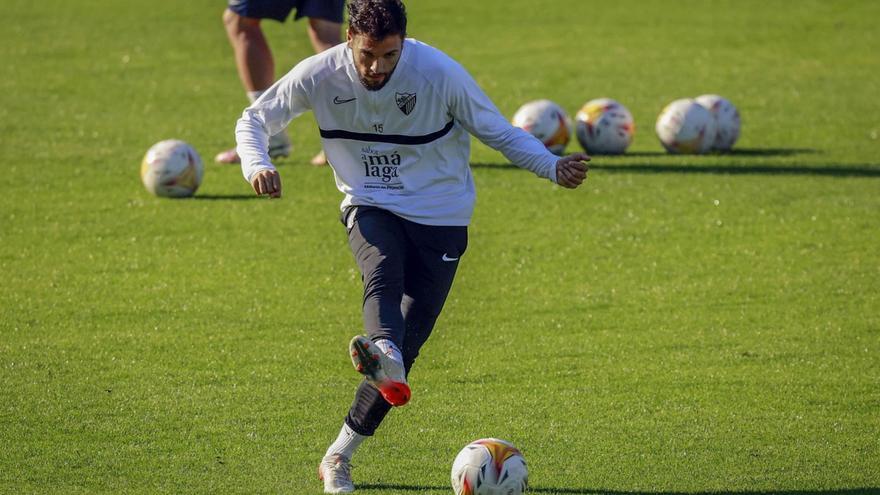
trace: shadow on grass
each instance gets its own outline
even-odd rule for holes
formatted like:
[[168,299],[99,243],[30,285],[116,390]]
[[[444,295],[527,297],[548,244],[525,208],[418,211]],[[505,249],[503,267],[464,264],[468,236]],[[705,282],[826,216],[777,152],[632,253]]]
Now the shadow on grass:
[[252,200],[263,199],[267,199],[253,194],[242,194],[220,195],[213,195],[209,194],[207,195],[196,195],[191,198],[194,200],[199,200],[220,201],[224,200],[233,201]]
[[[658,491],[652,492],[609,490],[590,488],[563,488],[541,487],[530,487],[526,493],[563,494],[608,495],[718,495],[722,494],[733,495],[863,495],[880,495],[880,488],[874,487],[820,490],[789,490],[767,491],[726,491],[680,492],[671,491],[667,492]],[[382,490],[405,492],[440,491],[446,492],[450,491],[450,486],[403,485],[402,484],[360,484],[356,487],[361,491]]]
[[375,484],[371,484],[356,484],[356,491],[385,490],[390,490],[404,492],[435,491],[451,491],[451,486],[440,486],[418,485],[386,484],[381,483]]
[[536,487],[529,489],[527,493],[568,494],[613,495],[719,495],[723,494],[730,495],[857,495],[868,494],[875,495],[880,494],[880,488],[863,488],[820,490],[790,490],[768,491],[731,491],[699,492],[659,492],[622,491],[595,489],[581,489]]
[[[705,156],[716,161],[720,158],[730,158],[730,164],[667,164],[645,161],[645,157],[671,157],[679,155],[670,155],[664,152],[635,152],[613,157],[604,161],[602,156],[596,156],[590,166],[591,170],[602,172],[638,174],[707,174],[730,175],[794,175],[839,177],[876,178],[880,177],[880,163],[835,166],[807,165],[798,166],[788,165],[750,165],[747,161],[749,157],[775,156],[789,156],[803,154],[816,154],[822,152],[812,149],[801,149],[771,148],[767,149],[740,149],[724,154],[711,154]],[[508,164],[486,163],[472,163],[471,168],[502,169],[518,169]]]
[[[791,156],[805,154],[818,154],[822,151],[806,148],[736,148],[726,153],[711,153],[707,156],[727,156],[742,157],[755,156],[759,157],[782,156]],[[627,152],[624,156],[640,157],[657,156],[669,156],[669,153],[662,151],[638,151],[634,152]]]
[[763,165],[759,166],[745,165],[671,165],[634,163],[632,164],[594,164],[589,168],[596,171],[616,173],[657,174],[708,174],[731,175],[794,175],[840,177],[880,178],[880,166],[871,165],[855,166],[782,166]]

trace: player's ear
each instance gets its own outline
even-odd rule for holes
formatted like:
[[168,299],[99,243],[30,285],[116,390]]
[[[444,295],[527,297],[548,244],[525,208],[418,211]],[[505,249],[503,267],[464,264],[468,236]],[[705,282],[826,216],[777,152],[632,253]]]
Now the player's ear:
[[351,42],[354,36],[352,29],[349,27],[346,31],[346,40],[349,45],[350,46],[351,46]]

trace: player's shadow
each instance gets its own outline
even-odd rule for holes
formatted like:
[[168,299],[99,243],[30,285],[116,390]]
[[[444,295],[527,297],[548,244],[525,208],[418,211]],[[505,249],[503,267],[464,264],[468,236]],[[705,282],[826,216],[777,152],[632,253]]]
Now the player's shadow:
[[382,490],[400,492],[414,492],[437,491],[442,491],[447,494],[451,490],[450,486],[411,485],[393,484],[378,483],[372,484],[369,483],[365,484],[357,484],[356,489],[360,491]]
[[212,201],[234,201],[253,200],[266,199],[265,197],[261,197],[254,194],[231,194],[227,195],[217,194],[211,194],[201,195],[197,194],[192,197],[193,200]]
[[[725,490],[684,492],[670,491],[631,491],[609,490],[594,488],[564,488],[542,487],[529,487],[526,493],[558,494],[563,495],[573,494],[586,495],[717,495],[721,494],[734,495],[880,495],[880,488],[872,487],[821,490],[805,490],[729,491]],[[398,492],[429,492],[450,493],[450,486],[411,485],[395,484],[380,484],[358,484],[357,489],[363,491],[380,490]]]

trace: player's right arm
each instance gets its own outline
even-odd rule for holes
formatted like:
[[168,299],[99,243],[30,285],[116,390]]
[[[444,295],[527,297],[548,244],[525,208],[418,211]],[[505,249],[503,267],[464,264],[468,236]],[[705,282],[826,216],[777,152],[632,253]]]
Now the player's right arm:
[[258,195],[281,196],[281,183],[279,174],[272,163],[268,154],[268,137],[284,130],[292,119],[310,109],[304,82],[308,67],[304,64],[299,64],[271,87],[257,100],[250,106],[246,108],[237,123],[235,131],[237,145],[236,149],[241,159],[242,173]]
[[281,181],[279,173],[275,170],[270,170],[266,169],[256,172],[251,180],[251,184],[254,190],[257,195],[267,195],[271,198],[281,198]]

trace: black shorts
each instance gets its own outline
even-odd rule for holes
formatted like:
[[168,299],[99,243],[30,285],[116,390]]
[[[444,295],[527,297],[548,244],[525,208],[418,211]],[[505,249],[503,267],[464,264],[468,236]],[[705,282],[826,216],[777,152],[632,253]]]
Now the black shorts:
[[228,9],[240,16],[259,19],[273,19],[283,23],[292,10],[296,9],[294,20],[304,17],[324,19],[342,24],[345,0],[228,0]]

